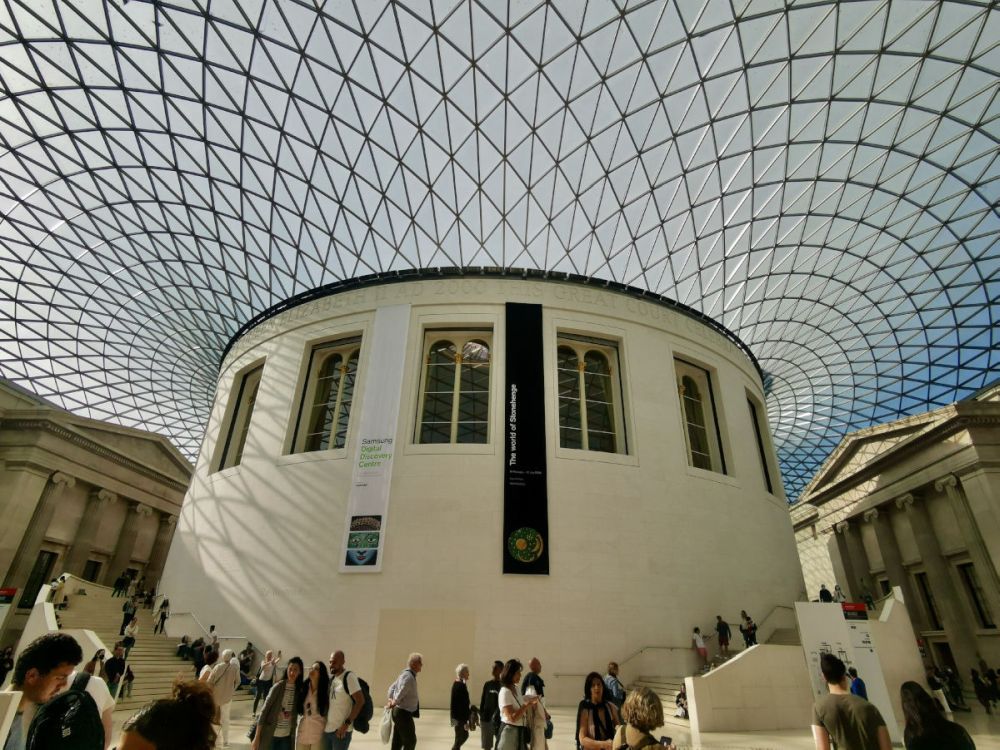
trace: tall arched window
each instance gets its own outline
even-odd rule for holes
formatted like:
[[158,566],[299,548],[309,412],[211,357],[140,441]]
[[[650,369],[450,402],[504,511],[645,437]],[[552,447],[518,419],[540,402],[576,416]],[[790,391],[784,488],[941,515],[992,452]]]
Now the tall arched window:
[[292,453],[310,452],[345,448],[351,411],[357,378],[360,349],[360,337],[316,345],[312,350],[293,441]]
[[431,332],[425,338],[424,371],[417,439],[417,443],[487,443],[488,437],[491,336],[482,332]]
[[232,408],[231,416],[217,469],[221,470],[240,464],[242,459],[263,370],[262,364],[237,377],[238,387],[231,398],[235,398],[235,403]]
[[685,429],[685,436],[688,454],[688,461],[691,466],[701,469],[725,473],[725,466],[714,405],[710,374],[707,370],[679,360],[675,360],[678,392]]
[[624,453],[623,425],[620,408],[616,407],[616,394],[620,394],[617,360],[617,349],[614,345],[563,337],[558,341],[557,356],[557,380],[559,407],[560,447],[616,453]]

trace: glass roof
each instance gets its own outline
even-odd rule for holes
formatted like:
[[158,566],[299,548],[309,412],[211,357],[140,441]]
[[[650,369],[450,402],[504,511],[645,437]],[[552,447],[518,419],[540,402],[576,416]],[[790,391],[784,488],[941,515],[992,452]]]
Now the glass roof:
[[0,16],[0,373],[78,413],[165,433],[190,457],[198,451],[224,346],[244,322],[275,303],[314,287],[377,272],[441,266],[528,267],[621,282],[671,297],[718,320],[751,346],[767,375],[768,408],[789,495],[794,498],[845,432],[953,401],[998,376],[1000,12],[987,2],[780,2],[776,0],[687,0],[632,2],[497,0],[208,0],[189,2],[7,0]]

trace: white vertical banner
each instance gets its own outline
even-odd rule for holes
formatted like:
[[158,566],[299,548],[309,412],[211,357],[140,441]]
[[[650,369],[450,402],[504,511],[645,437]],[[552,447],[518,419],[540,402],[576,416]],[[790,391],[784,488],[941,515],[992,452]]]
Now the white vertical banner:
[[892,742],[902,743],[902,735],[891,702],[880,662],[867,620],[846,619],[844,610],[840,605],[829,603],[795,602],[795,609],[801,641],[814,690],[815,697],[826,695],[828,691],[820,670],[820,658],[823,653],[831,653],[841,659],[847,667],[855,667],[866,685],[869,699],[878,709],[886,723]]
[[369,354],[366,366],[364,391],[360,407],[357,446],[348,501],[343,550],[340,565],[340,572],[365,573],[379,572],[382,565],[395,443],[410,316],[410,304],[401,304],[376,308],[373,329],[368,342]]

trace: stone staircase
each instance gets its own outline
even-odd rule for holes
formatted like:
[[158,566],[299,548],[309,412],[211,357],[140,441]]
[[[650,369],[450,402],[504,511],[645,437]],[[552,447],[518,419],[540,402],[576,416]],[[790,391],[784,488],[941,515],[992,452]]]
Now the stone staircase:
[[[195,678],[193,663],[176,657],[177,639],[153,633],[153,611],[140,608],[136,614],[139,625],[139,634],[127,662],[135,675],[131,697],[119,696],[117,710],[134,710],[151,701],[169,696],[174,681],[179,675],[186,680]],[[106,645],[110,658],[115,643],[123,637],[119,635],[125,598],[112,598],[110,589],[98,588],[91,585],[87,595],[70,594],[67,608],[58,612],[63,628],[92,630]],[[247,687],[236,693],[234,700],[246,700],[252,696]],[[84,654],[85,661],[92,658],[93,654]]]
[[676,709],[675,699],[686,679],[682,676],[665,677],[661,676],[641,676],[630,685],[628,689],[644,686],[652,690],[660,697],[663,707],[665,726],[677,726],[690,730],[690,720],[679,718],[674,716]]
[[801,640],[796,628],[780,628],[774,630],[766,642],[771,645],[801,646]]

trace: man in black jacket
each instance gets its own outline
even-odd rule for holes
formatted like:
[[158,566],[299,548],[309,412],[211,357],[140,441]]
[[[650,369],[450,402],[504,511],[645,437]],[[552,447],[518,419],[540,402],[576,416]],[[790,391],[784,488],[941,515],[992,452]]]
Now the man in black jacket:
[[124,655],[124,648],[120,645],[116,645],[114,649],[114,656],[106,661],[104,665],[104,676],[112,695],[117,698],[118,688],[126,667]]
[[481,740],[482,750],[493,750],[498,740],[501,723],[499,714],[498,695],[502,686],[499,677],[503,667],[503,661],[494,661],[492,672],[492,679],[484,683],[480,700]]

